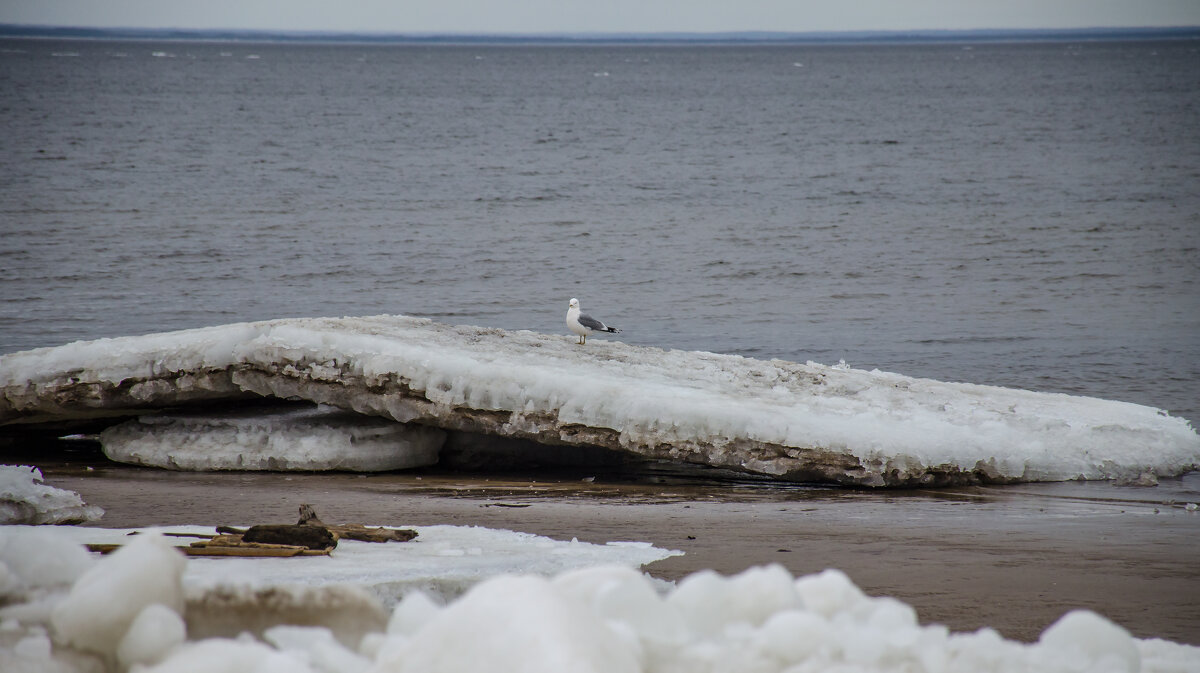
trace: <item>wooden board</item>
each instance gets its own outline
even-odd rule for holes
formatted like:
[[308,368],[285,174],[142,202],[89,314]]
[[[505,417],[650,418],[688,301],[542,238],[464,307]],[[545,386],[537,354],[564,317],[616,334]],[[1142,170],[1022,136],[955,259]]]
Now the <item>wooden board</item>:
[[[206,557],[277,557],[312,556],[328,556],[331,550],[312,550],[300,547],[284,546],[202,546],[174,547],[187,556]],[[118,544],[86,544],[89,551],[107,554],[119,549],[122,545]]]

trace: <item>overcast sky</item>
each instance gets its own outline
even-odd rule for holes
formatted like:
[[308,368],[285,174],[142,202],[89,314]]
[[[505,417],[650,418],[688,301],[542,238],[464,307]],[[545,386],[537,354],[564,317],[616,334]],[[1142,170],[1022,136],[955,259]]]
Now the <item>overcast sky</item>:
[[97,27],[258,29],[406,33],[707,32],[757,30],[808,32],[825,31],[1004,28],[1042,28],[1200,26],[1200,0],[37,0],[0,0],[0,23]]

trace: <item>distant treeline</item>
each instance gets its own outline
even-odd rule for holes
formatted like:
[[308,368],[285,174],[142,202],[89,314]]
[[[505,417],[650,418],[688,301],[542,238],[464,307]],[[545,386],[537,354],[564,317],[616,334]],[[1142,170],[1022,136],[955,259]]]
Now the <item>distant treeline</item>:
[[854,43],[872,42],[885,43],[1049,41],[1178,40],[1200,40],[1200,26],[1180,27],[989,30],[860,31],[854,32],[768,32],[674,33],[575,33],[553,34],[421,34],[168,29],[62,27],[0,24],[0,37],[31,38],[261,42],[288,42],[411,44],[625,44],[667,43],[722,44]]

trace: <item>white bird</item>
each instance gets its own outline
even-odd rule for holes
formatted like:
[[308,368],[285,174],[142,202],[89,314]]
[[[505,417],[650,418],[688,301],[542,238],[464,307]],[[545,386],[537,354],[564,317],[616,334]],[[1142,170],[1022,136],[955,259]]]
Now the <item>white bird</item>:
[[592,317],[581,313],[578,299],[572,298],[569,303],[569,307],[566,316],[566,324],[569,329],[580,337],[578,344],[582,345],[586,343],[586,337],[595,332],[605,332],[616,333],[621,331],[617,328],[608,326]]

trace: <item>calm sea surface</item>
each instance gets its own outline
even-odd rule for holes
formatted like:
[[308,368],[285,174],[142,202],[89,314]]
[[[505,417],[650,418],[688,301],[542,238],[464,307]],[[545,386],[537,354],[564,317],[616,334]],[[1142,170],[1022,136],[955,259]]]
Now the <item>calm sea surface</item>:
[[352,46],[80,41],[0,41],[0,353],[96,338],[279,317],[406,313],[448,322],[562,333],[568,299],[579,296],[585,311],[624,329],[619,338],[631,343],[877,368],[913,375],[1091,395],[1149,404],[1200,421],[1200,42],[747,47]]

